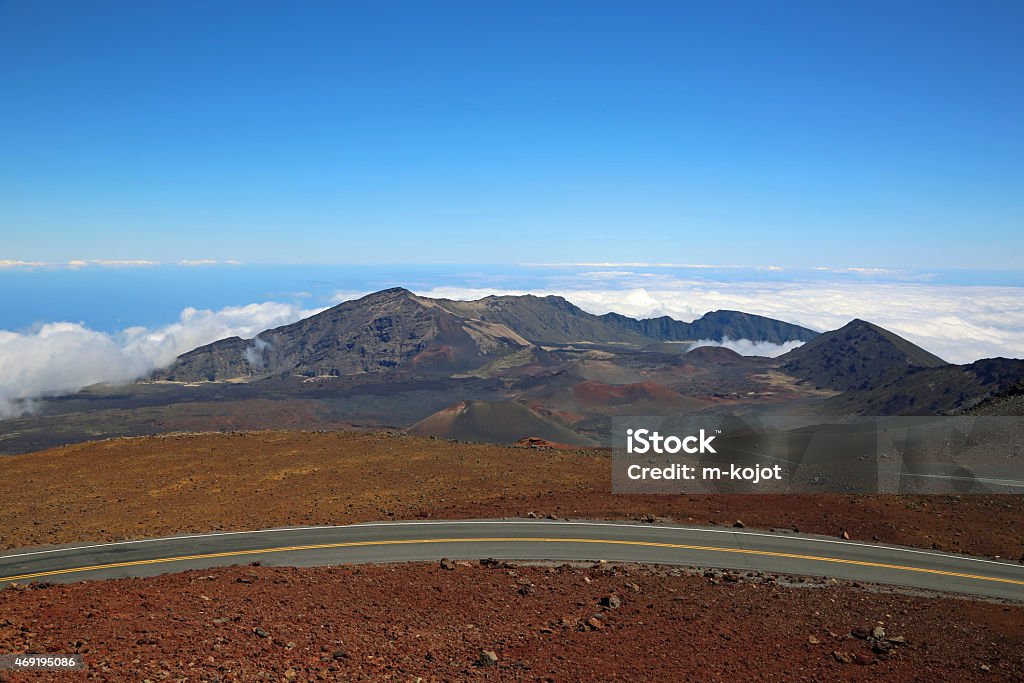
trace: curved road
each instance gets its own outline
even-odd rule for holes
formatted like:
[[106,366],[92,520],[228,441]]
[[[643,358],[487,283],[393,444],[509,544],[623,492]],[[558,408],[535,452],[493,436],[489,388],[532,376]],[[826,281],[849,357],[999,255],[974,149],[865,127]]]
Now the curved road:
[[37,580],[65,582],[137,576],[258,561],[264,564],[300,566],[437,560],[441,558],[572,561],[599,560],[683,565],[830,577],[1024,601],[1024,565],[899,547],[866,544],[817,537],[741,530],[592,522],[475,520],[379,523],[332,527],[311,527],[195,535],[0,554],[0,584]]

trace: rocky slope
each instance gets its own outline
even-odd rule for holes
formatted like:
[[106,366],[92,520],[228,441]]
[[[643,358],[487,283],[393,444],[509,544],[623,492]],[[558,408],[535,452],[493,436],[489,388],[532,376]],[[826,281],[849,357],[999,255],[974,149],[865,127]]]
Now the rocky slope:
[[505,325],[532,342],[542,344],[603,343],[622,343],[641,344],[650,343],[642,335],[610,325],[600,317],[586,312],[565,299],[557,296],[538,297],[533,295],[517,296],[490,296],[475,301],[433,300],[437,305],[459,316]]
[[798,348],[780,356],[781,368],[789,374],[820,387],[841,391],[870,389],[882,386],[900,377],[910,370],[925,368],[935,368],[947,365],[945,361],[891,332],[866,321],[855,319],[840,329],[825,333]]
[[1001,358],[981,359],[968,365],[944,365],[940,367],[911,369],[890,382],[856,391],[849,391],[826,401],[825,408],[827,412],[847,414],[876,415],[937,415],[969,412],[974,414],[994,416],[1019,415],[1021,411],[1019,397],[1024,391],[1024,360]]
[[346,302],[296,323],[263,332],[252,340],[229,338],[198,348],[179,357],[172,366],[155,374],[153,378],[182,381],[213,381],[286,372],[312,377],[381,372],[400,367],[427,373],[434,371],[449,372],[468,369],[529,345],[528,341],[504,325],[456,316],[433,302],[401,288],[394,288]]
[[[113,681],[527,681],[956,681],[1020,681],[1024,675],[1024,606],[874,591],[842,582],[738,572],[690,572],[676,568],[607,564],[547,566],[449,561],[443,563],[299,568],[247,566],[212,569],[144,578],[0,590],[0,652],[82,653],[88,669],[80,678]],[[41,680],[34,675],[10,674],[10,681]],[[45,680],[79,680],[74,673]]]

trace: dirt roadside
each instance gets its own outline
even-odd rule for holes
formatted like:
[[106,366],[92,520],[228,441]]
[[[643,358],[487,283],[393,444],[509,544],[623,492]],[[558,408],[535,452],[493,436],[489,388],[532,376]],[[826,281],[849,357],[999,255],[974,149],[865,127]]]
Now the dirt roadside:
[[[438,563],[304,568],[234,567],[132,579],[0,590],[0,652],[83,653],[88,670],[61,679],[181,681],[444,680],[818,681],[822,680],[951,681],[1020,681],[1024,675],[1024,606],[869,591],[833,581],[812,581],[794,586],[772,576],[713,572],[706,574],[640,566],[537,567],[459,562],[444,570]],[[42,680],[47,675],[8,675],[9,681]]]

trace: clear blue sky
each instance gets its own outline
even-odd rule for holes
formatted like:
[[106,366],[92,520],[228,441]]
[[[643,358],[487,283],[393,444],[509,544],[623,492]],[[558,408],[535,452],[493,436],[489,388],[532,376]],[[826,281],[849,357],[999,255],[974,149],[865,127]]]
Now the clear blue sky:
[[0,0],[0,259],[235,259],[247,262],[377,263],[647,261],[753,265],[1020,268],[1024,239],[1024,1],[944,2],[420,2],[99,2]]

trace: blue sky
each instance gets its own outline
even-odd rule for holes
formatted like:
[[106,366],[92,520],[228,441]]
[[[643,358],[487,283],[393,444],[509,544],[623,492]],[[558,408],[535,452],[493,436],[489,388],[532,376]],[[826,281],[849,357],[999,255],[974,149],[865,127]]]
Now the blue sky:
[[0,260],[63,261],[78,259],[229,259],[252,263],[476,263],[644,261],[812,267],[1020,269],[1024,237],[1024,2],[999,2],[464,2],[89,2],[9,0],[0,6]]

